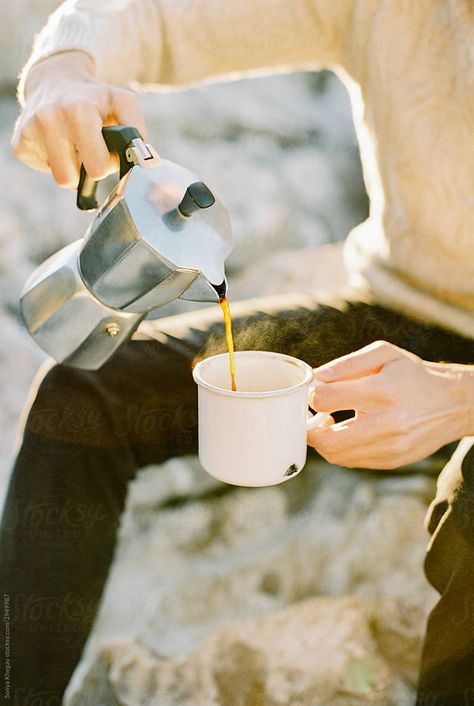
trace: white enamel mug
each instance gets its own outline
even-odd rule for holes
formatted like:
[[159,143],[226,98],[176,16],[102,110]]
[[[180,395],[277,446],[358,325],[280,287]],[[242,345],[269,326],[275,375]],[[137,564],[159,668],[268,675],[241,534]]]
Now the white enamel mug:
[[306,363],[292,356],[268,351],[240,351],[235,353],[236,381],[237,391],[231,391],[229,355],[225,353],[204,359],[194,367],[193,376],[198,388],[199,440],[199,458],[202,466],[210,475],[229,484],[252,487],[274,485],[285,481],[299,473],[306,463],[307,447],[307,430],[316,426],[323,426],[333,419],[327,414],[319,413],[308,419],[308,399],[310,390],[319,382],[314,380],[312,368]]

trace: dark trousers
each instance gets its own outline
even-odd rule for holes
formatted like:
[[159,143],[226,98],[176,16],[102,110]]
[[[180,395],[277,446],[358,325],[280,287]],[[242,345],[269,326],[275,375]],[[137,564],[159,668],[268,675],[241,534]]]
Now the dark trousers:
[[[0,541],[0,589],[9,613],[9,698],[4,703],[44,706],[59,704],[94,621],[113,556],[118,526],[129,484],[140,467],[197,450],[197,392],[191,376],[193,360],[226,350],[219,307],[210,309],[142,324],[138,339],[127,344],[97,372],[81,371],[63,366],[51,367],[37,384],[26,420],[23,441],[12,474],[2,519]],[[420,679],[418,706],[466,706],[474,693],[474,456],[472,440],[464,440],[441,475],[439,491],[428,518],[432,536],[426,560],[426,575],[442,596],[429,618]],[[379,339],[388,340],[431,361],[474,363],[474,342],[439,328],[423,324],[382,307],[361,302],[335,301],[323,304],[305,295],[250,300],[232,307],[237,350],[259,349],[286,352],[316,366]]]

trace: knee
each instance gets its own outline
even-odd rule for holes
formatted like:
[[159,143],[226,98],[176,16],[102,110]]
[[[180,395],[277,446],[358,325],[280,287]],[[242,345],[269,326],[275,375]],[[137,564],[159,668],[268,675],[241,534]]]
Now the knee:
[[32,401],[25,420],[25,432],[56,441],[77,444],[101,444],[105,436],[113,435],[113,423],[110,408],[101,378],[100,371],[85,371],[62,365],[51,366],[41,371],[34,382],[30,397]]
[[440,524],[445,521],[444,517],[448,512],[449,519],[455,529],[474,544],[474,437],[466,437],[460,441],[455,451],[438,478],[437,493],[428,513],[426,521],[427,527],[431,534],[435,534]]
[[452,573],[466,563],[474,564],[474,439],[464,439],[460,444],[439,477],[437,494],[427,514],[426,526],[431,535],[425,562],[425,572],[428,579],[437,590],[442,592],[449,582]]

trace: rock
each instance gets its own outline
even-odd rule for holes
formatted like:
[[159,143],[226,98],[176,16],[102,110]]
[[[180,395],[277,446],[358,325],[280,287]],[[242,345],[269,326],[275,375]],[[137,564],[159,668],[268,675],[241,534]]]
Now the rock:
[[[93,703],[100,693],[100,706],[239,706],[377,706],[409,706],[413,694],[407,682],[407,665],[417,664],[420,646],[419,636],[414,639],[410,630],[417,634],[419,615],[407,613],[396,599],[369,602],[354,597],[338,598],[317,597],[255,620],[229,624],[220,629],[202,643],[199,648],[180,659],[166,659],[137,640],[124,639],[102,646],[95,662],[84,675],[80,683],[71,683],[65,706],[85,706]],[[396,655],[403,655],[403,663],[392,658]],[[399,628],[399,616],[404,613],[404,621]]]
[[417,682],[419,662],[421,655],[422,641],[420,637],[424,634],[426,618],[426,611],[418,605],[414,605],[413,600],[394,600],[390,598],[383,598],[376,601],[377,610],[372,623],[372,630],[377,642],[380,653],[388,664],[410,684],[414,686]]
[[370,474],[340,469],[312,458],[303,472],[289,483],[268,488],[254,489],[233,488],[209,479],[192,456],[143,470],[132,484],[122,525],[120,541],[103,604],[75,683],[94,663],[97,668],[100,645],[124,636],[123,624],[126,618],[128,638],[138,637],[164,659],[178,660],[192,650],[202,650],[203,641],[231,620],[248,624],[316,596],[357,597],[361,605],[374,603],[381,608],[373,616],[371,629],[385,669],[393,670],[412,685],[415,681],[420,644],[427,612],[434,602],[434,593],[423,576],[422,565],[427,537],[422,524],[427,502],[434,492],[434,479],[414,475]]

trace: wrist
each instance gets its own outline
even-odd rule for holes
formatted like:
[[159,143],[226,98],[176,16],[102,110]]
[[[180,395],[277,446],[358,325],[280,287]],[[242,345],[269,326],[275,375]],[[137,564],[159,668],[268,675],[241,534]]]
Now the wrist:
[[466,401],[466,425],[465,436],[469,436],[474,435],[474,366],[465,366],[467,369],[464,374],[464,386]]
[[436,377],[440,378],[445,392],[443,406],[445,413],[444,424],[448,438],[446,443],[460,439],[466,436],[474,435],[474,365],[469,365],[445,363],[438,363],[428,362],[427,367]]
[[79,50],[67,50],[69,51],[58,52],[38,61],[28,68],[26,75],[23,78],[23,98],[26,100],[31,94],[35,92],[43,86],[45,82],[57,81],[64,78],[76,80],[82,80],[86,81],[95,78],[95,63],[92,57],[86,52]]
[[453,384],[455,389],[455,393],[460,405],[460,434],[459,438],[474,435],[474,366],[470,365],[459,365],[454,364],[450,365],[453,375]]

